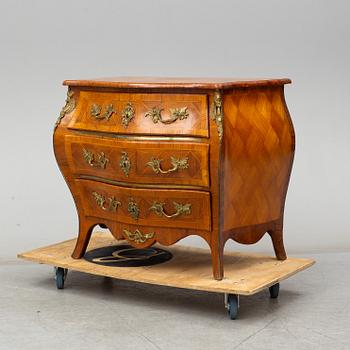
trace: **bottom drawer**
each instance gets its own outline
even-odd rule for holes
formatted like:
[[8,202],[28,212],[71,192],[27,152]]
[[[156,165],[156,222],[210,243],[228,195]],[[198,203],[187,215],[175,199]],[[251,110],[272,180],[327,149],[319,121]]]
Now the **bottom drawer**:
[[115,186],[95,181],[76,179],[75,182],[78,188],[82,201],[82,206],[85,216],[102,218],[128,224],[136,224],[155,227],[184,228],[211,231],[211,223],[210,194],[204,191],[182,190],[146,189],[132,188]]

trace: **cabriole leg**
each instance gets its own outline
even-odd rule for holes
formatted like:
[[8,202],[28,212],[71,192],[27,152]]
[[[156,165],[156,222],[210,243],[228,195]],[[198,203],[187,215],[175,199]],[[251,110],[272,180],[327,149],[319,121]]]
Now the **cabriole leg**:
[[94,225],[89,224],[83,221],[80,221],[79,226],[79,233],[75,247],[75,248],[72,254],[72,258],[77,259],[78,259],[82,258],[85,253],[92,233]]
[[269,234],[272,240],[275,253],[277,259],[280,260],[285,260],[288,258],[287,257],[284,246],[283,239],[283,228],[278,228],[268,231]]

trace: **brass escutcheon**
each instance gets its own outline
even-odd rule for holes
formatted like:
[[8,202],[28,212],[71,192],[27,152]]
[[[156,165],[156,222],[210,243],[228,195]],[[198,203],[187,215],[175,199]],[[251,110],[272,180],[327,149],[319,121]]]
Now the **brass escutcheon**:
[[128,211],[131,217],[136,220],[139,218],[140,210],[136,202],[131,198],[129,200],[128,207]]
[[125,107],[122,113],[122,123],[124,126],[126,128],[131,120],[134,118],[135,114],[135,110],[132,104],[133,103],[128,102]]
[[131,162],[128,156],[127,152],[124,152],[123,150],[120,160],[119,165],[122,170],[127,177],[128,177],[131,166]]

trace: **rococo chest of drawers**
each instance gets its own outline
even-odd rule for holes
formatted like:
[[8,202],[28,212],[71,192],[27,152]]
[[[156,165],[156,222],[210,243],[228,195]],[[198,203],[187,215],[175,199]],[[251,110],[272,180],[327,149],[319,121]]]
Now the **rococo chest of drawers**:
[[70,80],[63,83],[69,87],[66,102],[55,125],[54,148],[57,162],[74,198],[79,218],[79,233],[72,257],[78,259],[85,254],[94,225],[108,228],[116,239],[125,239],[134,247],[145,248],[157,242],[163,245],[170,245],[189,235],[199,235],[207,242],[211,250],[214,279],[223,279],[223,249],[228,238],[244,244],[256,243],[267,232],[271,237],[277,259],[286,259],[282,236],[284,204],[294,156],[294,131],[284,98],[284,84],[290,83],[289,79],[236,80],[232,79],[203,79],[112,78],[92,80]]

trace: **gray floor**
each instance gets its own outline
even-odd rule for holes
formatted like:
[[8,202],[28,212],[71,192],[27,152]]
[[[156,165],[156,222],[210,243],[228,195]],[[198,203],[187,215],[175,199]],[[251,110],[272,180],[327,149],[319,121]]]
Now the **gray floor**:
[[317,261],[316,265],[282,283],[279,300],[270,300],[266,291],[250,297],[242,297],[238,320],[230,321],[224,308],[222,295],[125,282],[73,272],[68,275],[65,290],[55,290],[52,267],[19,261],[0,261],[1,292],[0,297],[0,349],[189,349],[237,349],[241,350],[268,349],[350,349],[350,253],[312,255]]

